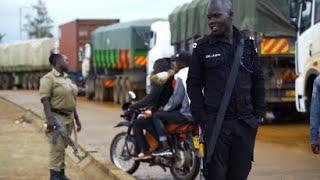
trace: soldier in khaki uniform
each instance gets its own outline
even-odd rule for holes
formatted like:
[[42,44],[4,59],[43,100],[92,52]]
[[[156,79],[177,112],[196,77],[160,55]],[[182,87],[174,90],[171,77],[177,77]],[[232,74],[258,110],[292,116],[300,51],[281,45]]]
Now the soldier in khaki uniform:
[[77,127],[78,133],[81,129],[81,124],[77,113],[76,106],[76,97],[78,92],[76,84],[73,83],[66,73],[68,69],[68,61],[65,55],[59,54],[52,54],[49,58],[49,62],[53,67],[52,71],[43,76],[40,81],[40,86],[39,91],[43,105],[47,121],[46,120],[47,129],[46,133],[50,140],[49,168],[50,170],[50,180],[65,180],[70,179],[65,176],[65,162],[65,149],[67,145],[59,134],[56,144],[52,144],[51,141],[52,131],[54,130],[53,121],[54,115],[63,124],[70,135],[71,135],[74,125],[73,119],[75,120]]

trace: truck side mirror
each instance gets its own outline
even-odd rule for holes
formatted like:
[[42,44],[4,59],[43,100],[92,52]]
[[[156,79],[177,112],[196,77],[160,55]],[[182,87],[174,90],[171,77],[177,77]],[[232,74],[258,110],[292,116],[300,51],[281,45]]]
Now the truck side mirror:
[[148,31],[144,33],[145,40],[146,40],[144,44],[150,49],[154,46],[153,42],[151,42],[152,39],[154,35],[153,31]]
[[289,13],[290,22],[297,30],[298,24],[298,13],[297,0],[291,0],[290,2]]

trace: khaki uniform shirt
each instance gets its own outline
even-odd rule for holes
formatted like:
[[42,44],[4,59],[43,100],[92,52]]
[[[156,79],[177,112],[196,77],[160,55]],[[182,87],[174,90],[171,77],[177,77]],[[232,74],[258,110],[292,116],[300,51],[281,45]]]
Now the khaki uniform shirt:
[[63,74],[63,76],[55,69],[53,67],[52,71],[43,76],[40,80],[40,89],[39,87],[40,98],[46,97],[50,97],[50,102],[53,109],[57,109],[61,111],[65,112],[69,114],[70,112],[70,116],[64,116],[54,113],[63,124],[65,124],[69,123],[73,121],[73,113],[76,106],[76,97],[78,93],[77,85],[73,83],[66,73]]

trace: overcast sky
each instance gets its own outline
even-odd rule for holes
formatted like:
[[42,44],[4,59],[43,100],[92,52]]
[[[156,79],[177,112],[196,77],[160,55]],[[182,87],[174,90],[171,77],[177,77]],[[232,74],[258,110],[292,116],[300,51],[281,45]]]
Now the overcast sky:
[[[192,0],[44,0],[50,16],[54,21],[54,28],[52,32],[56,37],[58,33],[58,25],[77,19],[92,19],[97,18],[101,19],[106,18],[119,18],[122,22],[136,19],[157,18],[167,18],[169,13],[171,13],[174,8]],[[31,4],[35,4],[38,0],[0,0],[0,23],[1,21],[0,29],[0,33],[5,33],[6,35],[2,42],[7,43],[20,40],[19,21],[20,23],[19,9],[21,9],[22,18],[22,25],[27,21],[23,18],[27,14],[32,14],[33,10],[29,8]],[[27,39],[26,33],[22,33],[22,39]]]

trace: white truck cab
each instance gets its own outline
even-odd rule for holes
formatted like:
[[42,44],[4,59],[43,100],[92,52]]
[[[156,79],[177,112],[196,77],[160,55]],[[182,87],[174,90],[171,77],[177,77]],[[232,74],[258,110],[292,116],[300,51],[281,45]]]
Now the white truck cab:
[[147,66],[147,70],[146,89],[148,94],[150,90],[150,74],[152,73],[153,69],[153,65],[156,60],[162,58],[170,58],[173,54],[174,56],[174,47],[170,44],[171,40],[171,38],[170,25],[168,21],[157,21],[151,25],[149,37],[150,39],[149,44],[149,48]]
[[291,21],[297,28],[296,56],[295,59],[296,73],[298,76],[295,83],[296,101],[296,107],[297,111],[302,112],[308,112],[309,110],[313,84],[314,79],[320,74],[320,0],[291,0],[290,7],[290,17]]
[[84,50],[84,58],[82,60],[82,76],[85,78],[87,78],[88,74],[89,76],[90,65],[91,51],[91,47],[89,43],[86,43],[84,47],[85,47]]

